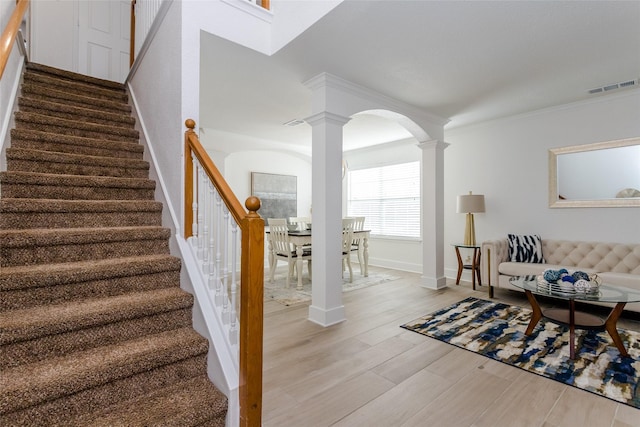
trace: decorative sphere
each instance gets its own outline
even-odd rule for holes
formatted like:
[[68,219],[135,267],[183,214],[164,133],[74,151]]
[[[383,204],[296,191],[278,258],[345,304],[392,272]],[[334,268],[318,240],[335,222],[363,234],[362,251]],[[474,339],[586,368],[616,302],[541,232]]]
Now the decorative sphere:
[[582,280],[589,281],[589,277],[587,273],[580,271],[575,271],[572,275],[576,281],[578,280]]
[[574,283],[575,281],[576,280],[572,277],[574,276],[567,275],[563,275],[561,279],[563,282]]
[[591,288],[591,284],[588,280],[580,279],[576,281],[574,285],[576,290],[584,292],[589,291]]
[[555,283],[560,279],[561,275],[559,271],[550,269],[548,269],[544,271],[543,276],[546,281],[550,283]]

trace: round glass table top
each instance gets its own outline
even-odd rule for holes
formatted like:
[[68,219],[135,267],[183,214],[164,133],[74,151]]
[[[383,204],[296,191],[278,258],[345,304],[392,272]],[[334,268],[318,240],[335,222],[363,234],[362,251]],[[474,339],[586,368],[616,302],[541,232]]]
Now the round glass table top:
[[581,301],[590,301],[616,303],[625,302],[640,302],[640,290],[631,289],[620,286],[603,283],[599,285],[598,289],[592,292],[564,291],[556,287],[552,287],[547,283],[539,283],[536,275],[528,275],[524,276],[517,276],[510,279],[510,283],[515,287],[532,292],[533,294],[561,299]]

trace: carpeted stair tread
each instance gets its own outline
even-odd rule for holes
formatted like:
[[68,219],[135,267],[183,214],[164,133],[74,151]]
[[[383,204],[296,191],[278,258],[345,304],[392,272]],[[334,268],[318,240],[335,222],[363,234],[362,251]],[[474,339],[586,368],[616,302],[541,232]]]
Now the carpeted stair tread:
[[133,427],[158,426],[169,427],[193,427],[205,424],[224,426],[227,409],[227,398],[213,386],[206,376],[202,375],[171,386],[159,391],[96,413],[88,417],[81,417],[70,424],[76,426],[90,425],[95,427],[121,425]]
[[30,340],[44,336],[56,334],[93,327],[114,322],[185,308],[190,308],[193,303],[193,296],[178,287],[173,287],[149,291],[132,293],[105,298],[99,298],[76,301],[55,305],[48,305],[19,310],[13,310],[0,313],[0,322],[3,326],[3,333],[0,339],[1,345],[17,342]]
[[[196,376],[201,376],[206,370],[206,354],[202,354],[170,364],[165,365],[139,373],[135,375],[109,382],[96,387],[77,392],[64,398],[45,402],[6,414],[0,414],[0,425],[14,426],[19,425],[45,425],[49,427],[69,427],[74,419],[85,414],[95,413],[107,407],[124,401],[133,399]],[[84,422],[83,427],[88,425]]]
[[103,99],[126,103],[128,100],[128,96],[126,92],[123,88],[116,89],[112,88],[106,88],[86,82],[80,82],[64,79],[54,76],[38,73],[25,72],[24,77],[24,82],[28,83],[37,84],[76,94],[87,96],[98,99]]
[[109,345],[171,330],[192,326],[192,306],[168,311],[161,311],[130,319],[126,319],[52,335],[41,336],[30,340],[14,342],[0,346],[0,370],[41,361],[50,358],[61,357],[76,352],[88,350],[92,348]]
[[66,228],[55,229],[0,230],[0,240],[3,244],[0,248],[0,266],[5,267],[21,265],[32,265],[59,262],[72,262],[92,259],[111,258],[120,258],[138,255],[169,254],[168,240],[171,234],[170,229],[154,226],[137,227]]
[[94,156],[15,148],[9,147],[6,151],[7,167],[9,171],[20,170],[28,172],[51,173],[59,173],[79,175],[112,176],[118,177],[141,178],[148,178],[149,163],[143,160]]
[[125,178],[105,176],[68,175],[16,171],[0,172],[0,181],[3,196],[13,198],[36,198],[82,200],[146,200],[153,199],[156,185],[155,181],[144,178]]
[[151,200],[126,200],[122,201],[108,200],[68,200],[13,198],[4,198],[0,200],[0,213],[8,213],[25,212],[36,213],[40,212],[45,213],[77,213],[92,212],[96,213],[105,212],[162,212],[162,203]]
[[181,262],[179,258],[164,254],[160,255],[139,256],[64,263],[6,267],[0,268],[0,312],[10,310],[48,304],[56,304],[86,298],[108,297],[127,293],[179,286]]
[[29,96],[36,99],[50,100],[56,102],[63,102],[67,105],[70,105],[95,109],[100,109],[109,112],[122,112],[130,114],[132,110],[130,105],[122,102],[104,99],[93,98],[86,95],[80,95],[50,88],[46,86],[35,84],[23,83],[21,90],[22,96]]
[[104,259],[64,263],[39,265],[4,267],[0,272],[0,291],[40,287],[47,287],[71,283],[119,277],[126,277],[137,273],[142,275],[170,271],[180,271],[181,263],[179,258],[166,254],[158,255],[152,255]]
[[69,120],[73,120],[77,121],[84,120],[93,123],[133,128],[135,125],[135,119],[129,115],[105,112],[84,107],[69,106],[64,104],[38,99],[27,97],[20,97],[18,100],[20,111],[26,112],[37,113]]
[[32,149],[44,151],[50,151],[106,157],[115,157],[137,159],[142,160],[144,152],[144,147],[136,142],[126,141],[115,141],[96,138],[79,137],[71,135],[63,135],[35,130],[23,129],[12,129],[11,132],[12,147],[17,148]]
[[59,77],[67,80],[83,82],[115,90],[125,91],[124,85],[121,83],[81,74],[48,66],[43,64],[32,62],[27,62],[26,66],[27,72],[39,73]]
[[36,113],[18,111],[14,114],[17,129],[23,129],[38,130],[53,133],[91,138],[103,138],[107,140],[131,142],[137,142],[139,138],[139,133],[135,128],[98,124],[81,121],[64,119]]
[[189,358],[207,352],[208,342],[191,328],[182,328],[112,345],[92,349],[62,357],[49,359],[44,361],[7,369],[2,372],[3,382],[3,392],[0,396],[0,414],[10,412],[47,401],[59,398],[116,380],[125,378],[157,367]]
[[97,200],[68,200],[9,198],[1,198],[0,203],[0,228],[9,229],[50,228],[104,227],[127,226],[161,226],[162,203],[150,200],[107,201]]

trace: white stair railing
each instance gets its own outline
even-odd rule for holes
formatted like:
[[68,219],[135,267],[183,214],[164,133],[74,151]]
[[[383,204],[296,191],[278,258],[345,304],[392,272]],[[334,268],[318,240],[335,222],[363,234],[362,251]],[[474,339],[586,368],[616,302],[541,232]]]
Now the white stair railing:
[[208,288],[210,301],[215,310],[220,324],[224,325],[228,348],[232,350],[237,369],[238,353],[238,333],[237,280],[240,269],[239,246],[241,235],[238,231],[238,225],[223,202],[221,196],[209,178],[196,156],[192,153],[191,160],[194,172],[192,212],[195,220],[192,226],[193,234],[189,239],[194,257],[198,260],[201,275]]
[[[250,196],[245,203],[246,211],[242,206],[202,146],[195,132],[195,121],[188,119],[185,123],[188,129],[185,133],[185,170],[184,231],[193,264],[190,270],[197,270],[198,279],[193,284],[199,300],[209,304],[201,304],[211,333],[220,338],[214,341],[219,356],[223,352],[235,369],[233,375],[238,385],[241,426],[260,426],[262,405],[262,370],[264,251],[264,220],[259,216],[260,200]],[[207,320],[215,320],[212,324]]]

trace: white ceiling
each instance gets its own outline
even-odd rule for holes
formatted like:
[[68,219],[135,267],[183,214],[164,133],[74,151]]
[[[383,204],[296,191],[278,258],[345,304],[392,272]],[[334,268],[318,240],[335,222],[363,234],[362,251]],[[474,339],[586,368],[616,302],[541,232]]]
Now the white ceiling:
[[[445,129],[503,117],[603,95],[588,95],[588,89],[640,78],[640,1],[379,1],[345,1],[293,41],[270,57],[212,35],[203,34],[202,53],[200,129],[204,129],[203,139],[212,149],[228,152],[244,149],[268,148],[285,149],[309,155],[311,143],[311,126],[304,124],[294,127],[282,126],[285,122],[310,116],[310,92],[302,83],[324,71],[451,120]],[[344,150],[409,138],[408,132],[395,123],[376,117],[363,115],[356,117],[345,126]]]

